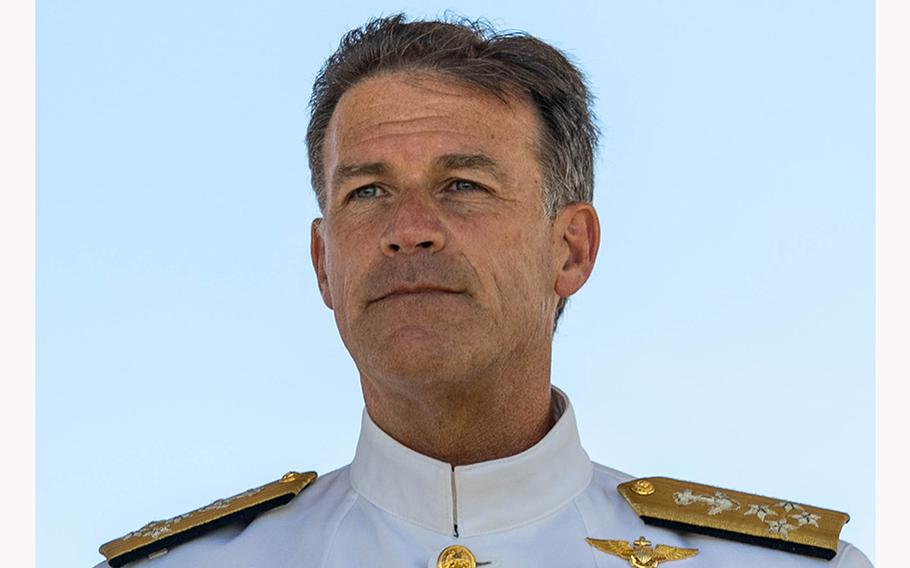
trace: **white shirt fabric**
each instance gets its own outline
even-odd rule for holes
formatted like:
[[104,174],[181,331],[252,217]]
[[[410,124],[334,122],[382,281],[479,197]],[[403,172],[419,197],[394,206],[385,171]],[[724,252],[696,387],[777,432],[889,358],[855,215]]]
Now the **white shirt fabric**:
[[676,562],[680,568],[779,567],[871,568],[871,564],[861,551],[842,541],[837,556],[829,561],[716,538],[644,525],[616,490],[617,485],[633,477],[591,462],[580,443],[573,408],[564,394],[554,388],[553,410],[559,421],[541,441],[525,452],[506,458],[456,468],[406,448],[379,429],[364,410],[360,437],[353,463],[321,477],[288,504],[261,515],[246,526],[237,525],[223,528],[178,546],[161,556],[129,563],[128,568],[347,568],[358,567],[435,568],[440,551],[455,543],[469,548],[479,563],[493,568],[621,568],[629,562],[592,548],[584,538],[635,540],[643,535],[654,543],[700,549],[696,557]]

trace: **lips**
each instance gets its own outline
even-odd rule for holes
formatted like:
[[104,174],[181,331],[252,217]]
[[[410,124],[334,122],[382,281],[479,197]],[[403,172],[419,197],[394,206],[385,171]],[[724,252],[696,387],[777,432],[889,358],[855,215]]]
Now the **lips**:
[[359,278],[357,288],[362,294],[356,294],[365,301],[365,305],[370,305],[385,299],[443,301],[447,298],[464,298],[472,296],[473,289],[477,288],[475,270],[463,259],[453,255],[412,255],[396,258],[392,261],[382,261],[370,267],[368,271]]
[[444,296],[457,295],[463,293],[463,291],[453,289],[434,285],[407,285],[403,286],[399,286],[381,295],[371,302],[376,302],[387,299],[403,298],[423,296]]

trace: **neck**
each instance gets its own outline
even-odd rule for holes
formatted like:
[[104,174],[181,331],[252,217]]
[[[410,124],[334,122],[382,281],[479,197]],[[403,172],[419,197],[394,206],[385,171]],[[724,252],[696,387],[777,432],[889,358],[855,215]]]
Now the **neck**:
[[401,381],[383,381],[360,374],[366,407],[371,419],[387,434],[412,450],[455,466],[471,464],[511,456],[527,450],[543,438],[553,425],[550,403],[549,352],[540,361],[523,358],[520,367],[447,380],[434,380],[432,387],[426,389],[425,381],[415,380],[411,388],[389,388],[390,383],[400,385]]

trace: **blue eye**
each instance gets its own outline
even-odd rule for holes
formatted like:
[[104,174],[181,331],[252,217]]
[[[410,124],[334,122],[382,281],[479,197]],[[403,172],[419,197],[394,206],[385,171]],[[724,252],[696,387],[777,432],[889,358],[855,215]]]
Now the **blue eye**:
[[369,199],[374,198],[380,195],[382,190],[378,186],[372,185],[368,185],[359,188],[353,191],[349,195],[349,199]]
[[451,188],[454,190],[459,192],[472,191],[477,191],[482,189],[481,187],[473,182],[465,180],[457,180],[451,183]]

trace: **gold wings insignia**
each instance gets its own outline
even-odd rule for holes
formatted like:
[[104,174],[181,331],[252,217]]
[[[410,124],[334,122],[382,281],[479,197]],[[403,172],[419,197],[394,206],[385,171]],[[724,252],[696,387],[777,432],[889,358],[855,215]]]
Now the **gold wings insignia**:
[[632,547],[627,541],[619,540],[606,540],[587,538],[586,539],[588,543],[603,552],[615,555],[628,560],[633,551]]
[[603,552],[620,557],[628,561],[633,568],[655,568],[663,562],[685,559],[694,556],[698,553],[698,549],[676,547],[665,545],[658,545],[654,547],[648,539],[643,536],[631,543],[620,540],[605,540],[586,538],[588,543]]
[[698,549],[676,547],[665,545],[657,545],[654,550],[655,555],[662,557],[663,560],[680,560],[694,556],[698,553]]

